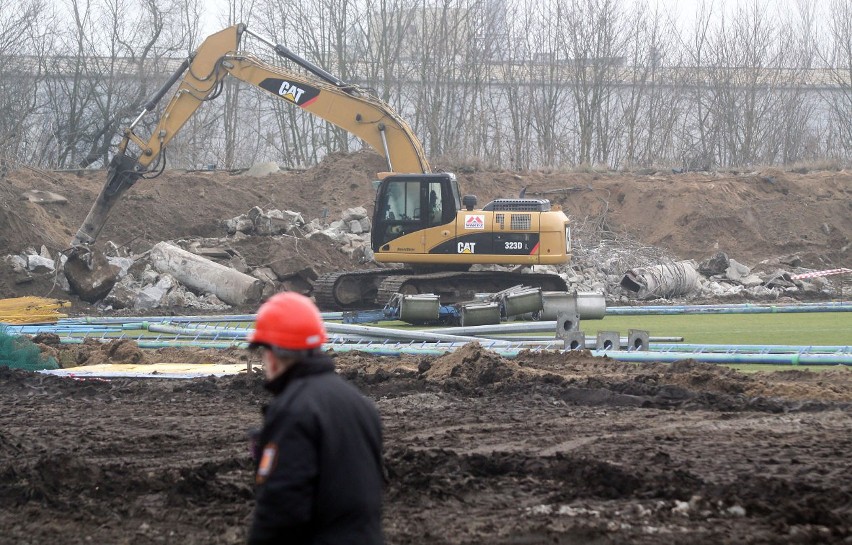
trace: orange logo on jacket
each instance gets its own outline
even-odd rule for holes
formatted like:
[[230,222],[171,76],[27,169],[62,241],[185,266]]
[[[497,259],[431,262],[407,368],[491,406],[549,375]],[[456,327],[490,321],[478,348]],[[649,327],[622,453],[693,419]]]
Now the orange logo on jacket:
[[269,443],[264,448],[260,462],[258,466],[256,477],[256,484],[263,484],[272,472],[277,462],[277,446],[273,443]]

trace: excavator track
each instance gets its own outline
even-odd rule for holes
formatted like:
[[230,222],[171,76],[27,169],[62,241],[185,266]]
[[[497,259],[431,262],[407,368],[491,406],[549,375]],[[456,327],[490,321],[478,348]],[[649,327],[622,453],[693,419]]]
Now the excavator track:
[[554,274],[522,273],[495,271],[460,271],[416,274],[412,269],[369,269],[371,270],[330,273],[322,276],[315,281],[313,294],[318,306],[323,310],[351,310],[383,307],[395,293],[415,294],[420,293],[433,293],[439,295],[443,304],[474,300],[476,293],[494,293],[518,285],[540,288],[544,291],[566,291],[568,287],[564,279]]
[[323,310],[349,310],[371,308],[384,305],[384,302],[377,303],[377,294],[379,285],[390,275],[408,273],[412,271],[405,269],[369,269],[360,271],[346,271],[326,274],[319,277],[314,284],[313,295],[319,308]]
[[523,273],[494,271],[443,272],[411,275],[405,274],[391,276],[382,281],[378,288],[377,301],[383,305],[396,293],[410,294],[429,293],[440,295],[441,304],[447,304],[474,300],[476,293],[493,293],[519,285],[540,288],[544,291],[567,291],[568,287],[564,279],[556,274]]

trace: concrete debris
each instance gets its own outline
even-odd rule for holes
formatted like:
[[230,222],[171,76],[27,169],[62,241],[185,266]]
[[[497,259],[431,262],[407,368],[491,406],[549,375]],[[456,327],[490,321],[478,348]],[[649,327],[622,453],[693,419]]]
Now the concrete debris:
[[277,163],[271,162],[265,162],[261,163],[257,163],[253,165],[243,175],[255,177],[262,177],[281,171],[280,167]]
[[26,269],[35,273],[40,273],[55,272],[55,264],[53,259],[44,257],[38,254],[27,255],[27,262]]
[[275,273],[272,268],[268,267],[260,267],[253,270],[250,274],[256,278],[266,283],[275,283],[278,279]]
[[168,292],[167,290],[155,285],[150,285],[145,287],[137,293],[134,308],[137,310],[149,310],[160,307],[164,299]]
[[211,293],[226,303],[233,305],[243,305],[260,301],[263,289],[263,282],[255,278],[182,249],[166,242],[160,242],[152,248],[149,258],[155,269],[160,272],[171,274],[183,284],[202,293]]
[[364,232],[361,222],[357,220],[353,220],[349,222],[349,232],[358,235]]
[[748,267],[730,258],[729,264],[725,271],[725,275],[730,281],[739,282],[745,277],[749,275],[751,271]]
[[118,269],[118,274],[119,278],[123,278],[127,275],[130,268],[135,262],[133,258],[129,257],[116,257],[108,256],[107,260],[111,265],[115,265]]
[[103,303],[111,308],[119,310],[135,308],[135,303],[138,290],[134,290],[133,281],[132,277],[126,277],[117,283],[104,299]]
[[301,214],[287,210],[283,211],[275,209],[265,212],[259,207],[253,207],[248,213],[224,221],[227,233],[232,236],[237,233],[252,234],[260,236],[273,236],[290,233],[304,226],[305,222]]
[[358,221],[368,217],[367,211],[364,207],[358,206],[360,207],[355,207],[344,210],[341,216],[341,220],[345,222]]
[[4,259],[7,264],[11,267],[14,272],[19,273],[25,272],[27,269],[27,261],[26,257],[19,255],[7,255]]
[[698,273],[689,262],[673,262],[652,267],[632,269],[626,272],[621,281],[621,286],[636,293],[640,299],[669,298],[687,295],[697,290],[699,286],[699,278]]
[[20,199],[23,200],[38,204],[65,204],[68,202],[67,198],[59,194],[47,191],[39,190],[29,190],[23,193],[22,192]]
[[[342,212],[340,218],[328,223],[327,215],[306,222],[301,214],[289,210],[265,209],[255,206],[245,214],[223,221],[228,237],[195,239],[157,244],[152,251],[132,256],[128,247],[105,242],[103,254],[90,253],[84,248],[78,250],[68,259],[61,252],[54,261],[48,248],[28,248],[19,254],[5,256],[0,263],[17,274],[16,283],[30,282],[42,275],[54,274],[58,287],[91,303],[100,302],[110,308],[143,311],[164,307],[182,307],[222,311],[233,306],[252,305],[280,290],[291,290],[310,295],[319,270],[309,266],[295,273],[291,261],[279,257],[254,268],[235,250],[236,242],[252,237],[301,237],[337,249],[358,264],[375,264],[370,242],[371,220],[365,207],[353,207]],[[525,272],[560,274],[575,291],[601,294],[610,305],[627,304],[639,299],[691,300],[737,298],[752,300],[773,300],[796,293],[837,294],[840,282],[830,278],[813,278],[806,281],[791,279],[802,260],[794,254],[765,261],[753,267],[741,263],[719,250],[699,264],[678,260],[663,249],[605,237],[588,246],[576,239],[572,261],[567,267],[541,266],[519,269]],[[473,266],[471,270],[503,270],[498,266]]]
[[717,252],[715,255],[699,264],[698,271],[705,276],[712,276],[724,274],[729,266],[729,257],[723,252]]
[[254,222],[245,215],[243,215],[225,221],[226,230],[229,235],[233,235],[237,233],[249,233],[254,231]]
[[333,230],[330,229],[326,230],[320,230],[314,231],[306,235],[307,239],[330,245],[335,244],[339,242],[339,233]]
[[774,272],[775,273],[770,274],[768,278],[764,283],[764,285],[770,288],[779,288],[783,289],[795,287],[797,285],[790,279],[791,275],[786,271],[779,269]]
[[108,257],[130,257],[130,253],[128,251],[126,247],[121,247],[117,245],[111,241],[107,241],[104,246],[104,254]]

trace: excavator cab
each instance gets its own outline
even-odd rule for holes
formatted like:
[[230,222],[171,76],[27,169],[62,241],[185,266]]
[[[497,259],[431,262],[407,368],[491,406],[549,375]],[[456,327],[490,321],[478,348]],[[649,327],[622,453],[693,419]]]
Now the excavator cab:
[[454,222],[461,205],[457,180],[454,175],[447,173],[433,174],[394,175],[385,178],[377,190],[372,232],[372,246],[374,251],[379,251],[381,247],[393,240],[410,233]]

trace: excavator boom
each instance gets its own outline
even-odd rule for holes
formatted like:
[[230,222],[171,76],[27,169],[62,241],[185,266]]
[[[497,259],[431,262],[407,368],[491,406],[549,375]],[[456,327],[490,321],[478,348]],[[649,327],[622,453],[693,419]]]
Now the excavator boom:
[[[138,180],[157,171],[152,165],[164,166],[165,147],[203,103],[216,97],[226,76],[230,76],[264,90],[325,120],[362,139],[386,159],[389,172],[428,173],[430,169],[424,150],[408,124],[385,103],[359,87],[345,83],[287,49],[248,31],[242,23],[210,35],[195,52],[172,76],[125,131],[116,154],[109,165],[108,178],[86,219],[72,241],[72,246],[93,243],[99,235],[111,209],[123,193]],[[317,78],[268,64],[238,51],[243,34],[250,34],[273,48],[277,54],[294,62],[314,74]],[[148,138],[141,137],[134,131],[142,118],[155,109],[157,103],[179,79],[180,84]],[[139,151],[131,155],[128,148],[131,142]]]

